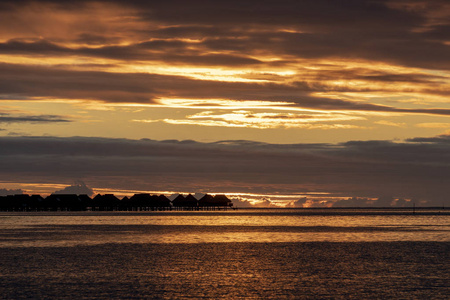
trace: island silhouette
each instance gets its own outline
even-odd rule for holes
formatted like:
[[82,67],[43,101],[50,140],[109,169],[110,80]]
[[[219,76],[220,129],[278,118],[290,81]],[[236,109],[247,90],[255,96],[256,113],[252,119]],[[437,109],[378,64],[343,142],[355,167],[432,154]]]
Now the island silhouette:
[[186,196],[180,194],[172,201],[164,195],[154,195],[147,193],[135,194],[129,198],[126,196],[120,199],[113,194],[98,194],[92,198],[86,194],[52,194],[44,198],[40,195],[16,194],[14,195],[0,196],[0,211],[69,211],[148,211],[179,210],[215,210],[233,208],[233,203],[226,195],[218,194],[214,196],[206,194],[198,200],[191,193]]

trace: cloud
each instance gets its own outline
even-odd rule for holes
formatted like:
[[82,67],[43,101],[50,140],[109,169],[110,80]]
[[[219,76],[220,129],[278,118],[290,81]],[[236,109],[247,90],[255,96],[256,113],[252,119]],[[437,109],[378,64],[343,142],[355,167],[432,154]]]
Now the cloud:
[[[347,0],[344,4],[331,0],[300,1],[247,1],[245,6],[239,1],[217,1],[206,3],[200,0],[190,1],[189,5],[179,0],[162,2],[126,1],[78,1],[76,6],[67,1],[37,1],[2,1],[3,11],[0,28],[14,28],[5,31],[5,37],[47,38],[52,43],[70,44],[83,43],[74,47],[43,45],[39,46],[11,44],[4,51],[32,51],[31,46],[39,54],[96,56],[106,58],[170,61],[203,65],[207,64],[240,65],[259,63],[255,56],[261,54],[283,58],[342,58],[347,57],[392,63],[423,68],[450,69],[446,30],[448,25],[448,3],[436,0],[421,4],[421,9],[415,9],[410,6],[413,0],[400,5],[400,1]],[[65,17],[65,23],[59,22],[58,15]],[[33,13],[38,6],[40,14]],[[85,47],[93,44],[97,47]]]
[[333,206],[331,205],[335,202],[329,200],[323,199],[325,200],[313,200],[308,203],[308,207],[311,208],[328,208]]
[[94,186],[134,190],[162,190],[210,192],[219,191],[247,193],[251,192],[263,194],[279,192],[284,193],[328,192],[327,197],[341,197],[378,198],[380,191],[395,198],[419,199],[431,204],[448,203],[448,190],[450,174],[450,140],[447,135],[433,138],[419,138],[401,142],[379,141],[356,141],[339,144],[294,144],[280,145],[243,141],[226,141],[211,143],[203,143],[192,141],[164,141],[97,138],[15,137],[0,137],[0,154],[4,158],[0,163],[0,180],[6,180],[12,177],[26,182],[38,178],[51,182],[69,180],[74,177],[85,178]]
[[439,135],[441,136],[429,137],[419,137],[415,138],[407,139],[408,142],[417,143],[426,143],[440,145],[445,145],[450,144],[450,135]]
[[[314,129],[320,129],[324,130],[335,129],[347,129],[364,128],[359,126],[346,124],[309,124],[289,122],[291,123],[271,121],[263,122],[254,122],[236,121],[198,120],[180,119],[182,120],[166,119],[162,120],[162,121],[169,124],[180,125],[190,125],[212,127],[252,128],[260,129],[280,128],[291,128]],[[149,122],[148,120],[143,122]]]
[[10,136],[30,136],[30,134],[25,132],[21,132],[11,131],[10,133],[9,131],[7,135]]
[[[173,120],[175,119],[164,119],[163,122],[171,124],[178,124],[204,126],[231,127],[241,127],[262,129],[273,128],[294,128],[317,129],[355,128],[359,126],[335,123],[341,121],[341,122],[357,120],[365,120],[360,116],[353,116],[346,114],[332,113],[304,113],[300,114],[292,113],[259,113],[248,111],[235,111],[219,114],[215,114],[209,110],[189,116],[185,119]],[[314,124],[319,122],[331,122],[334,124]],[[151,122],[154,120],[141,120],[141,122]]]
[[298,208],[303,208],[304,206],[304,204],[306,204],[308,200],[306,197],[303,197],[299,199],[293,202],[292,202],[291,206]]
[[[169,62],[173,64],[208,66],[241,66],[258,64],[263,62],[256,59],[240,55],[206,53],[200,49],[196,50],[186,50],[192,48],[192,43],[177,41],[168,41],[162,40],[150,41],[124,46],[109,46],[72,48],[61,46],[45,40],[32,41],[10,40],[4,43],[0,43],[0,51],[5,54],[43,56],[80,56],[121,60],[126,57],[128,61],[138,61]],[[97,41],[101,37],[96,37]]]
[[255,206],[249,201],[245,199],[237,198],[231,198],[232,202],[233,202],[233,206],[237,208],[255,208]]
[[374,122],[377,124],[389,126],[396,127],[404,127],[407,125],[404,123],[398,123],[385,120],[382,120]]
[[22,194],[25,192],[21,189],[9,189],[1,188],[0,191],[0,196],[14,195],[17,194]]
[[[375,199],[353,197],[346,200],[340,200],[334,203],[333,203],[332,207],[411,207],[414,201],[401,198],[396,199],[390,196],[382,196]],[[425,202],[431,205],[437,205],[437,202]]]
[[0,98],[8,99],[12,96],[16,99],[21,98],[28,101],[34,99],[41,101],[45,99],[54,99],[93,100],[114,103],[130,103],[159,104],[159,100],[164,98],[175,99],[190,99],[194,102],[200,99],[230,99],[234,101],[256,101],[256,105],[260,101],[275,102],[286,102],[295,107],[324,110],[358,111],[394,113],[450,115],[450,109],[442,108],[398,108],[391,106],[330,98],[313,95],[314,89],[305,83],[259,83],[225,82],[209,80],[197,80],[182,76],[176,76],[142,73],[114,73],[95,71],[78,71],[36,66],[26,66],[0,63],[0,89],[2,93]]
[[260,201],[255,203],[254,206],[255,207],[260,208],[264,208],[277,207],[277,205],[276,205],[271,201],[269,200],[271,199],[263,199]]
[[85,182],[79,181],[71,185],[64,188],[65,189],[55,191],[53,194],[75,194],[79,195],[81,194],[85,194],[89,196],[92,196],[94,193],[93,189],[85,185],[87,184],[83,183]]
[[371,202],[369,199],[365,198],[364,198],[353,197],[346,200],[340,200],[334,203],[333,206],[334,207],[365,207],[370,206]]
[[0,123],[46,123],[73,122],[67,118],[63,116],[55,115],[39,115],[35,116],[31,115],[13,115],[5,113],[0,113]]
[[429,123],[420,123],[415,125],[416,127],[425,128],[450,128],[450,123],[442,123],[433,122]]
[[[448,72],[435,72],[428,69],[449,70],[450,54],[446,30],[450,23],[446,21],[448,4],[438,0],[420,3],[420,10],[409,2],[391,1],[347,0],[344,5],[332,0],[302,1],[248,1],[244,7],[239,1],[216,1],[208,3],[198,0],[186,4],[177,0],[164,2],[124,1],[78,1],[76,6],[68,1],[3,1],[0,16],[0,33],[5,37],[0,42],[2,62],[16,62],[22,65],[0,64],[2,99],[60,99],[95,100],[113,103],[156,103],[163,98],[208,99],[221,99],[255,101],[286,101],[298,107],[331,110],[348,110],[393,113],[450,115],[447,107],[396,107],[392,101],[374,101],[372,97],[363,97],[362,93],[402,93],[414,98],[427,99],[429,95],[438,95],[445,100],[449,89]],[[352,99],[347,93],[357,93]]]

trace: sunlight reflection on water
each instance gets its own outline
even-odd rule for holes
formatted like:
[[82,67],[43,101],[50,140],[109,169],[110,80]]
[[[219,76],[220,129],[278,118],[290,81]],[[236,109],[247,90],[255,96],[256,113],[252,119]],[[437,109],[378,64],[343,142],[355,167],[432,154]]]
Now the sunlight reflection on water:
[[255,211],[238,212],[178,212],[126,213],[70,212],[40,213],[0,213],[0,220],[0,247],[21,247],[95,245],[109,243],[152,243],[163,244],[243,242],[264,243],[301,242],[365,242],[396,241],[433,241],[446,242],[450,241],[450,216],[440,213],[421,215],[381,213],[351,213],[331,211],[319,214],[315,211],[309,215],[295,210],[287,211]]
[[450,216],[439,212],[413,215],[395,212],[315,211],[255,211],[237,212],[212,212],[94,213],[90,212],[20,213],[0,213],[0,298],[8,299],[211,299],[448,299]]

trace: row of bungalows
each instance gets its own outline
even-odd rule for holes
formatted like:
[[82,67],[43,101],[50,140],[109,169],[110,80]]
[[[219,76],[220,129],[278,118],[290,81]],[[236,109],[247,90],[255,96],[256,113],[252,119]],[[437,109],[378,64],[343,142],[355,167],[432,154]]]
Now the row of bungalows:
[[129,198],[125,197],[121,200],[113,194],[99,194],[92,198],[87,195],[65,194],[52,194],[45,198],[39,195],[18,194],[0,197],[0,211],[131,211],[178,210],[210,210],[230,208],[234,204],[224,195],[216,195],[214,196],[207,194],[198,200],[190,194],[186,196],[179,195],[172,201],[164,195],[136,194]]
[[186,210],[193,209],[191,210],[198,209],[212,209],[233,207],[233,203],[226,195],[222,195],[218,194],[214,196],[206,194],[198,200],[194,196],[190,194],[185,197],[180,194],[171,202],[174,208]]

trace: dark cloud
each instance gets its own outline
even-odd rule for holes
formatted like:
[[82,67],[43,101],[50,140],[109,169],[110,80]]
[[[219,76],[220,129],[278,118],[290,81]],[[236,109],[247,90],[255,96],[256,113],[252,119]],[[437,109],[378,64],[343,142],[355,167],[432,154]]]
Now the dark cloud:
[[72,121],[65,117],[57,115],[39,115],[35,116],[29,115],[13,115],[6,113],[1,113],[0,111],[0,123],[49,123],[68,122],[72,122]]
[[[416,204],[415,201],[410,199],[408,200],[401,198],[395,199],[390,196],[383,196],[376,199],[372,199],[353,197],[346,200],[340,200],[334,203],[333,202],[333,207],[411,207]],[[435,205],[439,205],[438,201],[434,201],[429,204]]]
[[[155,60],[170,63],[186,63],[200,65],[220,65],[231,66],[262,63],[254,58],[254,54],[264,52],[273,56],[287,55],[297,58],[331,58],[364,59],[387,62],[416,67],[442,69],[450,69],[450,52],[447,43],[449,22],[440,21],[438,25],[429,25],[435,11],[445,11],[445,1],[430,1],[426,3],[420,3],[420,10],[411,6],[418,1],[358,0],[336,1],[332,0],[282,1],[236,1],[190,1],[188,5],[180,0],[160,1],[137,1],[95,1],[107,5],[113,4],[137,10],[135,18],[144,26],[136,27],[134,34],[140,35],[139,42],[125,46],[107,46],[125,38],[97,31],[80,33],[75,37],[68,37],[67,40],[96,45],[107,44],[99,48],[79,47],[72,49],[45,42],[39,42],[34,44],[12,41],[0,47],[1,51],[16,53],[25,53],[30,52],[94,56],[124,60]],[[7,8],[20,11],[26,3],[50,4],[62,10],[82,10],[90,1],[77,1],[77,6],[70,1],[6,1],[2,4]],[[194,45],[180,41],[171,40],[173,38],[196,39],[201,43]],[[159,29],[155,29],[154,23],[162,25]],[[162,38],[170,40],[152,40],[156,38]],[[220,53],[209,54],[212,50]]]
[[21,132],[11,131],[13,132],[8,132],[8,134],[6,135],[11,136],[29,136],[31,135],[25,132]]
[[79,43],[84,44],[101,46],[107,44],[116,44],[120,43],[120,37],[114,37],[104,36],[99,34],[87,33],[80,33],[77,37],[76,42]]
[[384,19],[386,25],[399,25],[403,28],[414,25],[422,20],[417,15],[403,11],[393,10],[384,5],[387,1],[371,1],[349,0],[337,2],[332,0],[317,0],[297,1],[293,0],[275,1],[262,1],[251,0],[244,3],[235,0],[207,2],[199,0],[191,1],[189,5],[179,0],[155,1],[150,2],[136,1],[131,1],[130,4],[138,6],[142,11],[143,15],[152,20],[158,20],[165,23],[186,24],[211,24],[231,26],[245,25],[250,26],[266,24],[272,26],[292,26],[305,27],[310,30],[317,30],[325,28],[330,24],[335,24],[337,28],[345,28],[354,29],[356,24],[362,26],[366,29],[375,29],[380,28],[387,30],[384,25],[379,23],[380,19]]
[[0,188],[0,196],[14,195],[19,194],[23,194],[24,192],[23,190],[19,189],[10,189]]
[[339,70],[327,69],[326,66],[322,66],[323,70],[319,74],[314,74],[312,78],[318,80],[323,80],[340,79],[347,80],[351,79],[369,81],[390,83],[389,82],[395,83],[398,82],[413,83],[411,84],[420,83],[432,84],[437,83],[445,83],[447,79],[445,76],[433,75],[421,73],[400,73],[402,74],[391,73],[384,71],[377,71],[360,68],[347,68]]
[[450,144],[450,136],[448,135],[440,135],[442,136],[424,138],[422,137],[414,138],[406,140],[413,143],[422,143],[439,144],[437,145],[441,144],[445,145]]
[[424,37],[425,38],[443,41],[450,41],[450,24],[445,24],[440,25],[432,26],[428,31],[421,33]]
[[[138,8],[144,16],[161,21],[180,24],[236,24],[262,24],[266,23],[271,25],[300,24],[314,24],[319,27],[324,22],[343,24],[350,27],[355,23],[370,24],[374,27],[383,26],[377,22],[385,16],[387,25],[391,22],[396,24],[402,22],[408,24],[413,23],[418,18],[412,13],[390,9],[385,4],[390,1],[345,0],[338,3],[332,0],[314,0],[298,1],[292,0],[262,1],[250,0],[243,3],[237,0],[212,2],[199,0],[190,1],[190,6],[181,0],[154,1],[130,0],[99,0],[95,2],[114,3],[126,6],[133,6]],[[68,6],[73,9],[81,5],[93,1],[85,0],[74,1],[56,0],[6,0],[1,3],[6,6],[22,6],[28,3],[51,3],[58,4],[63,7]]]
[[[236,54],[210,54],[206,52],[198,50],[190,50],[191,44],[179,41],[167,41],[163,40],[143,42],[126,46],[108,46],[91,48],[87,47],[82,47],[74,49],[61,46],[45,40],[30,41],[11,40],[4,43],[0,43],[0,53],[17,55],[18,54],[34,56],[85,56],[132,61],[157,61],[172,64],[182,64],[208,66],[241,66],[258,64],[263,62],[256,59]],[[95,37],[97,40],[101,37]],[[87,41],[93,43],[93,41]]]
[[13,137],[2,137],[0,141],[0,155],[4,158],[0,163],[0,179],[13,178],[25,180],[40,178],[44,180],[68,180],[75,177],[84,178],[96,186],[102,185],[112,188],[151,190],[197,190],[214,189],[219,191],[244,192],[330,192],[330,196],[349,196],[361,198],[381,198],[372,205],[385,205],[385,199],[416,198],[418,202],[439,205],[447,203],[450,183],[450,144],[445,137],[426,143],[409,141],[400,143],[383,141],[352,142],[341,144],[304,144],[278,145],[241,141],[229,141],[213,143],[202,143],[191,141],[162,141],[95,138]]
[[6,54],[19,54],[42,55],[46,55],[63,53],[69,51],[69,49],[57,45],[49,42],[45,40],[39,40],[31,42],[27,41],[15,40],[11,40],[0,44],[0,49],[1,53]]

